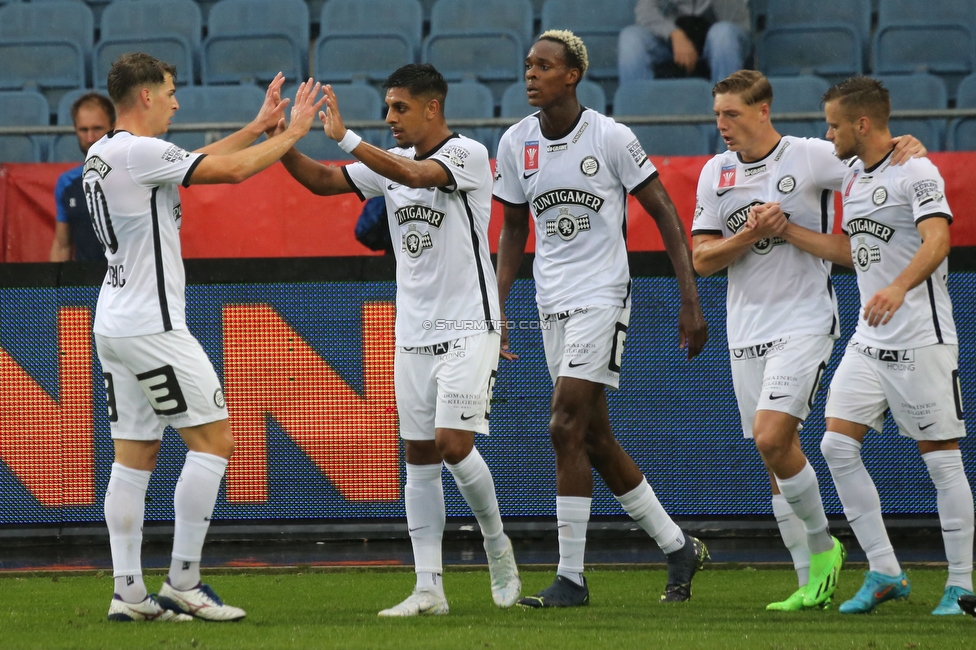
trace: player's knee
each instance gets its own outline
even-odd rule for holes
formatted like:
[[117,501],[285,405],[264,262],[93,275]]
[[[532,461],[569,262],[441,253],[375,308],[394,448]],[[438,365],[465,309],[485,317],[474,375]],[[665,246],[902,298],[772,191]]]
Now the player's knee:
[[765,459],[769,459],[776,458],[784,454],[788,453],[792,445],[792,439],[761,428],[754,429],[754,441],[761,456]]
[[550,420],[549,427],[550,436],[553,447],[557,454],[564,451],[585,451],[585,430],[582,419],[576,413],[558,409],[553,409]]
[[860,446],[857,441],[837,433],[828,431],[821,440],[820,448],[823,456],[832,470],[840,469],[860,463]]
[[464,460],[471,452],[473,445],[473,439],[469,439],[465,436],[438,436],[436,441],[437,449],[442,459],[449,464],[457,464]]

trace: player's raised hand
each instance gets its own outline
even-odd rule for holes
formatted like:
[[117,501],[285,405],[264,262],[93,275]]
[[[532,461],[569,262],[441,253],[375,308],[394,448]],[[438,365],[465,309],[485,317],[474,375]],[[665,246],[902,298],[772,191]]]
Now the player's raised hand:
[[319,117],[323,124],[326,135],[330,138],[338,142],[345,136],[346,130],[339,111],[337,99],[332,86],[327,84],[323,89],[326,110],[319,113]]
[[295,100],[291,110],[290,123],[287,129],[298,129],[302,137],[310,129],[315,117],[325,102],[325,97],[316,100],[322,85],[316,81],[313,85],[313,79],[309,78],[306,82],[302,83],[297,90]]
[[692,303],[682,303],[679,312],[679,347],[687,351],[687,356],[689,360],[695,357],[702,351],[708,340],[707,326],[699,302]]
[[281,88],[286,79],[280,71],[271,82],[268,87],[264,101],[253,123],[270,136],[284,116],[285,111],[291,100],[281,98]]
[[912,158],[925,157],[928,152],[922,143],[912,135],[908,134],[902,136],[894,137],[891,141],[894,146],[891,158],[891,164],[895,165],[899,165],[903,164]]
[[502,311],[499,328],[501,338],[500,351],[501,358],[508,360],[516,360],[520,357],[515,353],[510,351],[510,346],[508,324],[505,314]]
[[903,303],[906,292],[899,286],[892,284],[878,291],[866,304],[863,315],[869,326],[874,327],[885,325],[890,321],[894,314]]

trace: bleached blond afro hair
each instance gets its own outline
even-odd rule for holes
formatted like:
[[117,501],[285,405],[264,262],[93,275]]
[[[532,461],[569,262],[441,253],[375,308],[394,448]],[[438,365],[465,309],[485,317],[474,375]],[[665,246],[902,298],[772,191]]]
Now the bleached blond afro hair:
[[581,73],[580,78],[582,79],[588,67],[588,56],[586,47],[582,40],[571,31],[567,30],[559,30],[553,29],[546,31],[539,36],[539,41],[544,39],[555,41],[563,44],[567,52],[567,64],[571,67],[576,67],[580,69]]

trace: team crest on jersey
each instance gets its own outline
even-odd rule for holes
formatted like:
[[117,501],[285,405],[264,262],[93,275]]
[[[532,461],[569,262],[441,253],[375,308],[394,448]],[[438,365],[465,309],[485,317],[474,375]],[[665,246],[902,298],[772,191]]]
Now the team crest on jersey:
[[590,229],[590,221],[588,213],[577,217],[572,215],[567,207],[560,207],[556,219],[546,221],[546,236],[558,235],[563,241],[569,241],[575,238],[579,232]]
[[221,388],[217,388],[214,394],[213,399],[215,404],[218,408],[222,408],[226,405],[225,398],[223,392]]
[[586,156],[581,162],[580,168],[583,174],[589,177],[594,176],[599,170],[599,164],[596,158],[592,156]]
[[524,170],[539,169],[539,141],[526,141],[524,144]]
[[718,188],[721,189],[734,187],[736,179],[736,164],[724,165],[721,170]]
[[422,254],[424,250],[432,247],[432,240],[429,233],[418,231],[415,225],[410,224],[407,231],[402,235],[402,251],[406,252],[411,258],[417,258]]
[[879,246],[868,246],[865,241],[865,237],[858,237],[858,245],[852,250],[852,260],[859,271],[867,271],[873,263],[877,263],[881,261],[881,252]]
[[784,194],[789,194],[794,190],[796,186],[796,182],[794,176],[788,175],[780,179],[777,185],[777,189]]
[[872,200],[874,204],[879,206],[885,203],[887,199],[887,193],[885,187],[878,187],[874,192],[872,196]]
[[98,156],[96,155],[91,155],[85,162],[83,170],[83,175],[87,175],[89,171],[94,171],[103,181],[107,175],[112,171],[112,167]]

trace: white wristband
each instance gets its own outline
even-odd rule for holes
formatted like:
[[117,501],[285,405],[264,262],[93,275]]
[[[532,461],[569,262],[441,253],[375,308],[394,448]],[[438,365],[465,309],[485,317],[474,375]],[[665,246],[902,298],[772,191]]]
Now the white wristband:
[[344,152],[351,153],[362,141],[362,137],[358,135],[350,129],[347,129],[342,139],[338,141],[338,145]]

